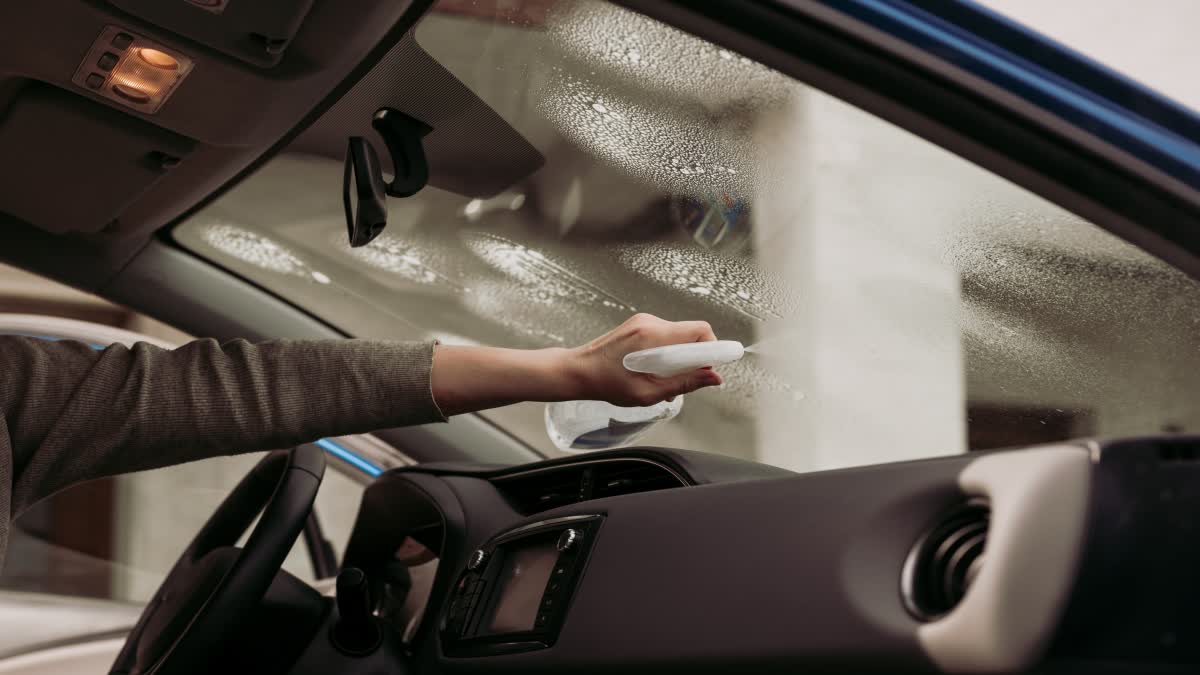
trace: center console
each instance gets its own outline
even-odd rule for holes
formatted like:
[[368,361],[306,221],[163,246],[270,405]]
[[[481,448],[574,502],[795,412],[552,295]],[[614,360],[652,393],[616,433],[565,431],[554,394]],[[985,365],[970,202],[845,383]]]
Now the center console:
[[480,656],[543,649],[554,644],[593,543],[602,523],[602,516],[578,515],[543,521],[523,526],[496,536],[472,554],[457,582],[440,624],[442,642],[446,655],[451,657]]

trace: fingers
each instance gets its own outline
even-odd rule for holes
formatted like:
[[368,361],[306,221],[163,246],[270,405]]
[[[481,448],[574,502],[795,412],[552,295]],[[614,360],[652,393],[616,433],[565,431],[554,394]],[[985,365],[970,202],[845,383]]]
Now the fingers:
[[653,378],[646,390],[642,395],[641,405],[652,405],[663,400],[670,401],[676,397],[690,393],[703,388],[722,385],[723,379],[719,374],[710,368],[704,368],[668,378]]
[[680,341],[687,342],[716,341],[717,339],[710,324],[705,321],[684,321],[672,324],[679,334],[688,338]]
[[[616,330],[592,343],[591,348],[601,354],[625,354],[645,348],[694,342],[713,341],[717,339],[711,325],[705,321],[667,321],[653,315],[642,313],[632,317]],[[722,385],[723,379],[711,368],[704,368],[666,378],[628,373],[618,363],[622,393],[612,392],[595,397],[622,405],[651,405],[707,387]]]
[[683,321],[675,322],[665,320],[653,315],[642,313],[631,317],[625,324],[629,329],[631,334],[651,342],[654,346],[704,341],[713,341],[717,339],[711,325],[705,321]]

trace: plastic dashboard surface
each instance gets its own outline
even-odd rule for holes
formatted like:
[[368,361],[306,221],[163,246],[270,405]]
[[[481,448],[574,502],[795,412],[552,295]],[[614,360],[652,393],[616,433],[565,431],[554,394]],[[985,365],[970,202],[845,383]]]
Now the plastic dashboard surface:
[[[385,564],[403,537],[420,532],[439,551],[441,562],[423,622],[413,642],[416,672],[747,672],[981,672],[1193,672],[1200,656],[1200,621],[1191,607],[1200,590],[1191,572],[1200,561],[1200,543],[1179,537],[1192,521],[1176,514],[1200,500],[1200,439],[1176,437],[1034,448],[800,475],[755,465],[696,453],[647,449],[608,452],[509,469],[445,466],[389,471],[367,491],[345,562],[370,570]],[[552,643],[513,651],[456,653],[445,631],[449,605],[474,550],[492,550],[516,529],[582,516],[598,518]],[[600,476],[605,486],[619,485],[600,469],[623,477],[625,493],[606,496],[586,482]],[[983,520],[948,530],[968,503]],[[679,479],[678,485],[662,483],[647,466],[656,466]],[[950,604],[920,612],[925,597]]]

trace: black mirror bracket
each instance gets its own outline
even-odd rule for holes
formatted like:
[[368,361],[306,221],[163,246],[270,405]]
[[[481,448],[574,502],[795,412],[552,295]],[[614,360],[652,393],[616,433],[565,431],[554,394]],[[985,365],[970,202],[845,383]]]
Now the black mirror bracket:
[[388,195],[401,198],[412,196],[422,189],[428,181],[429,169],[423,145],[423,138],[432,131],[431,127],[416,119],[390,108],[381,108],[374,115],[372,126],[384,140],[392,161],[394,180],[386,185]]
[[374,114],[372,125],[383,139],[390,155],[394,178],[389,184],[383,181],[383,169],[374,148],[366,138],[355,136],[348,139],[343,185],[343,199],[350,245],[354,247],[364,246],[376,238],[386,226],[387,219],[386,196],[405,198],[417,194],[428,182],[429,170],[422,139],[433,129],[422,122],[391,108],[382,108]]

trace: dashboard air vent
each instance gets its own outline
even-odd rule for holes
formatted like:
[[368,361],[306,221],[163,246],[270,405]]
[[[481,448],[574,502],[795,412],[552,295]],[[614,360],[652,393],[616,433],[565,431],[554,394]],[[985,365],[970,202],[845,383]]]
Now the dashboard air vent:
[[683,486],[679,478],[656,464],[636,462],[615,462],[596,465],[592,470],[592,498],[599,498],[678,487]]
[[596,461],[541,469],[493,479],[493,483],[515,510],[525,516],[566,505],[594,499],[685,486],[685,482],[674,472],[658,463],[639,459],[621,459]]
[[914,617],[924,621],[933,620],[949,612],[962,600],[982,565],[990,518],[990,509],[986,502],[972,500],[944,514],[932,528],[917,541],[906,560],[901,580],[902,596],[908,610]]
[[496,481],[496,485],[515,510],[523,514],[535,513],[580,501],[580,471],[560,471],[532,474],[502,481]]

